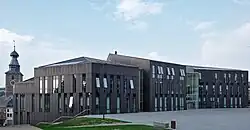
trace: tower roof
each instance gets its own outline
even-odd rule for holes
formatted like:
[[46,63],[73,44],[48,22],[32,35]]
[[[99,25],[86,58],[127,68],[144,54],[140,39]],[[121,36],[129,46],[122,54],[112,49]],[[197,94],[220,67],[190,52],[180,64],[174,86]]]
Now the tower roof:
[[15,48],[13,52],[11,52],[10,56],[16,58],[20,57],[19,56],[19,55],[15,50]]

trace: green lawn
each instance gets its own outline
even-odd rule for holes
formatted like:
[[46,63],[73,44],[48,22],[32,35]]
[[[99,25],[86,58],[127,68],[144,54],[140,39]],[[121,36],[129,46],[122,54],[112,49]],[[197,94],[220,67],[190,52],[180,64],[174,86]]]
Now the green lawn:
[[[36,127],[38,127],[43,129],[44,130],[57,130],[61,129],[66,130],[112,130],[116,129],[123,130],[148,130],[153,128],[149,126],[135,125],[129,125],[111,126],[105,126],[87,127],[81,127],[81,126],[92,125],[105,124],[122,123],[130,123],[128,122],[117,120],[105,118],[106,119],[98,118],[88,118],[84,117],[82,118],[77,118],[69,120],[59,124],[41,124]],[[72,126],[79,126],[79,127],[72,128],[68,128]]]
[[103,126],[91,127],[87,127],[71,128],[61,128],[63,127],[59,128],[58,127],[56,128],[53,127],[49,128],[45,128],[42,130],[152,130],[152,127],[151,126],[137,125],[122,125],[118,126]]

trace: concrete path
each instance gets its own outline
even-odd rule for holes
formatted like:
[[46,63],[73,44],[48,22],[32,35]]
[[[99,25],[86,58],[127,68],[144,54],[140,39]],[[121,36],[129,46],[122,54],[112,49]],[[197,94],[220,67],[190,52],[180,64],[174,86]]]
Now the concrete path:
[[[188,110],[184,111],[164,112],[146,112],[140,113],[118,114],[113,114],[105,115],[105,117],[110,118],[122,120],[126,121],[130,121],[134,123],[152,125],[154,121],[167,122],[171,121],[172,120],[176,120],[177,122],[177,129],[180,130],[237,130],[250,130],[250,109],[248,108],[238,108],[232,109],[234,108],[230,109],[206,109]],[[86,117],[95,117],[102,118],[102,115],[90,115]]]
[[2,127],[0,127],[0,130],[42,130],[40,129],[39,128],[28,125],[18,125],[16,126]]

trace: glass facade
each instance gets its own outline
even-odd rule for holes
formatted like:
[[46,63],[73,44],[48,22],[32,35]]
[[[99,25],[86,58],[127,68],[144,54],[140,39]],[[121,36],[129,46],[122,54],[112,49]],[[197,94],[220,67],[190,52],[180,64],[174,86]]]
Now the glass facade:
[[186,101],[187,105],[187,109],[198,109],[199,107],[199,82],[200,74],[196,72],[194,73],[187,73],[186,77],[187,79],[187,96],[186,100],[188,101]]

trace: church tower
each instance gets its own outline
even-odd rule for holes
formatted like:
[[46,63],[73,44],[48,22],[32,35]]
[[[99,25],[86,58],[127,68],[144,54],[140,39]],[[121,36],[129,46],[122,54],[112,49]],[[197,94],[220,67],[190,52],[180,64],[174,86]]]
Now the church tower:
[[6,97],[14,95],[13,94],[13,88],[16,82],[21,82],[23,79],[23,75],[20,71],[20,66],[18,60],[19,55],[16,51],[15,48],[15,44],[14,47],[14,51],[10,53],[11,58],[12,58],[10,63],[9,65],[9,69],[5,74],[5,95]]

